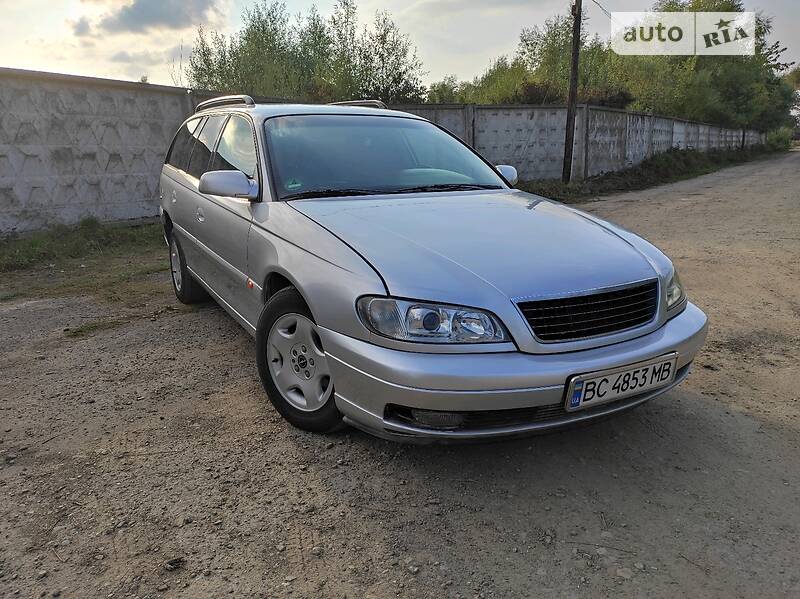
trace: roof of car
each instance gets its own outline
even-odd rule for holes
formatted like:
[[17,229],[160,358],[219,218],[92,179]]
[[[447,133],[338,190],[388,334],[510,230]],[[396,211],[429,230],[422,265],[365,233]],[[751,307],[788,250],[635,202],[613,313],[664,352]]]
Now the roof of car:
[[262,119],[280,116],[308,114],[332,114],[386,116],[399,116],[424,120],[420,117],[413,114],[395,110],[366,107],[339,105],[317,104],[256,104],[252,106],[241,104],[233,104],[228,106],[214,107],[199,111],[198,116],[207,112],[231,111],[246,112]]

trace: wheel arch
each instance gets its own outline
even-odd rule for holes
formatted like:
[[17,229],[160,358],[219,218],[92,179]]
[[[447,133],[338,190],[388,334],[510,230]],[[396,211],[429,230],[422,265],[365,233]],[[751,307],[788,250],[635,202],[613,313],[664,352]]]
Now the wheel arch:
[[267,273],[262,283],[262,301],[265,305],[273,295],[283,289],[292,287],[298,292],[316,321],[316,315],[312,306],[302,288],[291,274],[285,271],[276,269]]
[[347,245],[316,223],[284,203],[273,202],[256,206],[262,210],[269,207],[269,223],[266,216],[256,212],[248,237],[247,266],[250,278],[260,287],[258,301],[262,308],[273,295],[289,284],[298,291],[317,325],[360,339],[367,339],[370,333],[362,324],[356,311],[355,300],[362,295],[386,295],[386,289],[382,280],[371,265]]
[[173,223],[171,218],[169,214],[166,210],[163,210],[162,215],[162,223],[164,231],[164,237],[168,242],[170,238],[173,230]]

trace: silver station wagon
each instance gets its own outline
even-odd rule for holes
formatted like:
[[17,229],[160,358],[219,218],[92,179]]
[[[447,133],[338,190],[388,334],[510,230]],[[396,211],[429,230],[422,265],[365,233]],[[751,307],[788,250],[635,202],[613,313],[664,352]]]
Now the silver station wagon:
[[161,177],[161,210],[176,296],[184,304],[212,297],[255,338],[255,360],[267,396],[280,414],[301,429],[323,432],[348,424],[391,439],[436,441],[486,439],[539,432],[628,410],[669,390],[684,380],[707,332],[706,315],[688,300],[672,262],[653,245],[620,227],[570,207],[514,189],[517,175],[513,166],[494,166],[454,136],[419,116],[388,110],[368,101],[346,105],[256,105],[249,96],[231,96],[200,103],[196,113],[182,124],[169,150]]

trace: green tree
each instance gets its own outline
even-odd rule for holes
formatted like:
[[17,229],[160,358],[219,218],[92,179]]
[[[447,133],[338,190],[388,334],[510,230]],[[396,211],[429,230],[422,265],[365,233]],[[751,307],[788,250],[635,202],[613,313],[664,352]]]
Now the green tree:
[[[530,71],[536,84],[549,89],[554,95],[554,101],[561,102],[566,99],[570,75],[571,64],[572,16],[559,15],[548,19],[542,25],[523,29],[521,33],[518,48],[518,56],[526,65]],[[582,27],[582,47],[586,44],[586,27]],[[585,63],[585,52],[583,57]]]
[[305,101],[322,102],[372,97],[391,102],[420,102],[424,95],[422,65],[410,40],[399,29],[387,13],[377,13],[371,27],[359,28],[355,0],[339,0],[327,20],[314,8],[292,20],[283,2],[262,0],[244,11],[242,28],[231,36],[199,29],[187,69],[187,78],[191,87],[240,92]]
[[365,27],[356,45],[358,56],[356,72],[359,77],[359,92],[363,97],[378,98],[391,103],[421,103],[425,94],[425,88],[422,82],[423,69],[414,47],[407,36],[400,31],[388,13],[379,10],[376,14],[372,29]]
[[335,6],[330,21],[330,29],[332,41],[332,48],[330,77],[334,85],[335,93],[334,97],[338,99],[355,99],[360,91],[359,75],[357,65],[359,50],[358,46],[359,40],[358,28],[357,7],[354,0],[339,0]]
[[[797,73],[780,77],[791,66],[782,60],[784,49],[779,42],[769,40],[772,27],[771,19],[759,13],[756,25],[756,50],[754,56],[621,56],[612,51],[608,42],[582,33],[578,91],[579,102],[619,107],[737,127],[750,127],[765,130],[779,127],[789,121],[791,108],[797,105],[797,94],[792,93],[800,77]],[[516,102],[538,104],[565,103],[569,78],[572,19],[570,15],[558,15],[546,20],[543,24],[522,30],[516,56],[510,59],[503,57],[493,62],[485,73],[471,82],[461,82],[450,79],[432,85],[428,100],[437,101],[444,95],[471,102]],[[653,9],[663,11],[717,11],[738,12],[744,10],[742,0],[658,0]]]
[[427,95],[427,102],[440,104],[459,103],[463,103],[462,86],[455,75],[449,75],[440,81],[430,84]]
[[504,55],[494,60],[487,70],[470,82],[460,82],[452,75],[446,77],[441,81],[431,84],[428,91],[427,101],[431,103],[466,103],[489,104],[512,104],[521,102],[523,89],[528,77],[528,71],[523,62],[518,58],[510,59]]
[[[795,102],[791,87],[779,76],[792,65],[781,60],[785,49],[779,42],[768,40],[772,30],[772,19],[758,12],[756,16],[755,54],[751,56],[723,56],[675,57],[673,62],[690,75],[677,86],[673,104],[668,107],[668,114],[683,115],[728,126],[769,130],[785,125],[791,121],[790,112]],[[745,8],[742,0],[659,0],[653,9],[668,11],[706,11],[743,12]]]
[[312,101],[325,101],[331,98],[339,97],[331,72],[333,64],[333,49],[334,41],[330,27],[313,5],[305,19],[299,19],[296,27],[295,50],[293,58],[297,67],[296,73],[298,78],[295,87],[304,99]]
[[505,104],[520,103],[522,99],[521,95],[523,87],[528,79],[528,71],[523,61],[517,58],[510,59],[505,56],[499,56],[483,74],[476,78],[466,91],[467,98],[469,102],[485,104]]
[[783,79],[791,88],[797,91],[800,91],[800,67],[795,67],[784,75]]

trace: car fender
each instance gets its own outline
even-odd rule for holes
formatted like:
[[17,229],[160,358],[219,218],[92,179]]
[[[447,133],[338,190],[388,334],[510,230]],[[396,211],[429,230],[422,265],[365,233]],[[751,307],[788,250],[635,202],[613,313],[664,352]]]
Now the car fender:
[[[369,332],[361,323],[356,311],[355,300],[362,295],[387,295],[387,290],[379,274],[367,261],[340,239],[284,202],[264,202],[254,205],[252,226],[248,238],[248,269],[250,278],[258,284],[260,291],[258,313],[267,299],[266,282],[271,275],[278,274],[287,279],[303,296],[317,324],[349,336],[365,340],[369,339]],[[250,322],[257,322],[259,316],[255,313]]]

